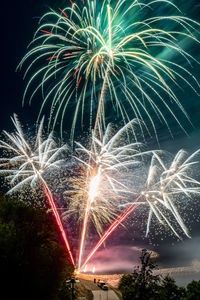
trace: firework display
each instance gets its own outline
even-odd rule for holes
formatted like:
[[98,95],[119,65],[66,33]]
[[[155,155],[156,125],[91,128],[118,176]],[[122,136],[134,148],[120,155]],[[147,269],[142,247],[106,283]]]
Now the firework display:
[[[150,2],[133,0],[127,4],[127,0],[115,1],[92,1],[88,0],[83,3],[80,1],[57,11],[51,10],[42,17],[37,30],[31,43],[29,52],[25,55],[20,64],[20,68],[27,62],[28,66],[25,73],[25,78],[34,69],[34,74],[30,76],[24,95],[24,102],[31,85],[35,86],[35,81],[39,82],[30,97],[30,103],[38,90],[42,89],[43,100],[39,114],[39,118],[45,106],[50,106],[50,113],[49,126],[54,128],[59,120],[62,134],[65,115],[69,116],[69,111],[73,115],[71,135],[73,139],[77,121],[81,118],[81,123],[85,124],[90,119],[90,126],[94,124],[94,129],[100,125],[106,127],[106,119],[109,115],[108,111],[116,112],[125,123],[132,119],[130,115],[150,123],[154,132],[156,133],[155,119],[153,115],[170,129],[164,111],[170,114],[184,131],[184,128],[174,111],[178,109],[188,118],[187,114],[170,86],[182,84],[187,84],[194,90],[199,89],[198,82],[188,69],[164,56],[164,50],[168,49],[170,55],[179,56],[188,62],[196,60],[181,47],[181,41],[187,38],[194,42],[198,42],[197,38],[199,27],[198,23],[182,15],[179,9],[171,2],[167,0],[148,1]],[[174,11],[174,15],[164,16],[153,15],[156,5],[166,5]],[[174,110],[169,103],[174,101]],[[169,28],[170,23],[170,30],[164,30],[163,27]]]
[[[164,151],[146,151],[143,144],[135,140],[135,130],[133,133],[133,127],[141,124],[138,120],[134,119],[114,134],[110,123],[105,132],[101,134],[101,139],[92,134],[91,141],[87,148],[76,142],[75,155],[71,155],[71,160],[75,159],[82,167],[83,173],[72,180],[69,185],[73,188],[65,191],[65,197],[70,200],[65,216],[73,215],[77,219],[82,221],[82,227],[79,250],[78,265],[79,270],[83,269],[99,248],[117,227],[139,206],[149,206],[149,215],[147,219],[147,226],[146,235],[148,235],[153,216],[164,226],[168,226],[177,237],[181,238],[176,229],[178,224],[186,236],[190,237],[176,204],[180,200],[184,203],[193,195],[200,193],[200,182],[195,177],[193,170],[198,161],[199,149],[190,156],[184,150],[180,150],[171,161],[169,159]],[[7,141],[0,140],[0,147],[6,150],[7,157],[1,158],[0,172],[7,176],[12,186],[8,193],[14,192],[29,183],[31,187],[41,182],[50,205],[62,234],[73,263],[74,261],[66,235],[52,195],[46,182],[43,177],[43,173],[49,169],[59,168],[64,161],[58,157],[62,151],[68,149],[66,145],[57,149],[51,133],[45,141],[42,136],[43,120],[40,124],[35,140],[34,147],[30,146],[26,140],[16,115],[14,115],[13,122],[16,129],[15,135],[4,132]],[[89,220],[91,220],[100,236],[100,240],[82,264],[82,259]],[[146,163],[144,157],[150,159],[148,171],[145,172]],[[142,174],[142,180],[136,180],[138,168]],[[107,230],[103,233],[106,224],[110,224]],[[170,222],[173,215],[176,224]]]
[[[24,76],[29,78],[23,97],[23,104],[28,97],[30,102],[41,91],[42,101],[36,122],[36,134],[32,137],[28,129],[24,130],[15,113],[12,119],[15,130],[14,134],[3,130],[3,136],[0,140],[0,175],[5,177],[9,185],[8,194],[19,193],[26,189],[31,190],[40,189],[45,195],[60,231],[71,262],[80,272],[84,270],[97,251],[129,216],[144,212],[143,221],[147,238],[154,223],[160,226],[162,231],[167,230],[176,238],[191,237],[183,211],[190,200],[198,197],[200,193],[199,158],[200,150],[196,148],[191,155],[182,149],[173,154],[159,148],[157,129],[158,122],[166,127],[169,133],[173,135],[169,119],[185,132],[184,121],[190,123],[190,119],[183,105],[178,99],[176,90],[186,86],[198,94],[200,85],[191,71],[191,67],[199,62],[184,47],[184,41],[190,41],[190,44],[199,43],[199,23],[186,17],[172,1],[164,0],[137,1],[113,0],[92,1],[88,0],[74,2],[70,0],[66,7],[55,10],[51,9],[41,17],[38,28],[27,52],[17,68],[27,67]],[[74,223],[79,235],[76,247],[78,252],[71,251],[70,234],[68,236],[63,221],[67,222],[68,229]],[[87,238],[90,232],[95,235],[96,244],[86,250]],[[53,134],[59,124],[61,138],[58,146]],[[44,128],[45,119],[41,117],[45,110],[49,112],[46,134]],[[61,173],[56,180],[56,193],[53,188],[53,181],[56,176],[55,169]],[[171,14],[163,16],[161,6],[166,6]],[[157,149],[146,141],[153,137]],[[71,131],[70,138],[63,134],[69,127]],[[52,196],[60,192],[58,201]],[[181,64],[177,63],[176,57],[181,59]],[[178,118],[181,112],[183,122]]]

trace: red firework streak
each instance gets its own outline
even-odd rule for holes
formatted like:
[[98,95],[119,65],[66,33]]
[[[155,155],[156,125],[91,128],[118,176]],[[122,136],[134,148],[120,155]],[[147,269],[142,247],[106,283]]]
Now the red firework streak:
[[119,72],[115,69],[114,68],[114,72],[119,76],[120,76]]
[[42,32],[47,34],[54,35],[53,33],[45,30],[39,30]]
[[46,59],[48,62],[48,60],[57,59],[59,57],[57,56],[53,56]]
[[78,69],[74,72],[73,77],[76,75],[79,70],[79,68],[76,68]]
[[72,54],[68,52],[68,53],[63,54],[63,56],[68,56]]
[[78,88],[82,79],[82,76],[81,76],[78,81],[77,86]]
[[90,212],[90,207],[92,206],[88,205],[87,204],[86,212],[84,218],[83,227],[81,237],[81,241],[80,246],[79,253],[78,268],[80,269],[81,260],[83,251],[83,247],[85,239],[87,228],[88,220]]
[[73,1],[71,0],[70,1],[72,5],[73,9],[76,9],[76,7]]
[[67,14],[60,8],[58,9],[63,13],[66,18],[69,18]]
[[46,183],[41,178],[41,182],[43,186],[46,196],[49,202],[51,208],[55,217],[56,221],[61,233],[65,244],[67,249],[67,251],[70,257],[70,259],[73,265],[75,265],[73,257],[68,240],[62,224],[58,211],[51,193]]
[[134,203],[136,202],[141,198],[141,195],[136,198],[135,202],[133,203],[124,210],[110,226],[101,238],[97,244],[90,253],[86,259],[84,263],[81,268],[81,269],[86,265],[96,252],[99,248],[110,235],[130,214],[141,204],[138,204]]

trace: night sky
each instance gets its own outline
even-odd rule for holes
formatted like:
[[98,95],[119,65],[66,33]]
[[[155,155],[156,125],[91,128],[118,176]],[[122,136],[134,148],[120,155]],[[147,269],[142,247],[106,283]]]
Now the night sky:
[[[35,100],[30,108],[27,101],[25,107],[22,109],[22,99],[23,93],[26,83],[23,79],[23,72],[15,72],[16,67],[26,52],[26,48],[36,30],[39,17],[47,10],[48,6],[55,8],[62,7],[66,1],[44,0],[25,0],[13,1],[4,1],[1,5],[1,66],[1,107],[0,130],[6,130],[11,131],[12,127],[10,117],[14,112],[17,113],[24,124],[28,123],[30,125],[34,124],[37,117],[40,99]],[[174,139],[171,138],[168,131],[164,127],[160,126],[158,132],[160,139],[160,148],[174,152],[181,148],[192,151],[200,147],[200,97],[196,96],[188,87],[181,91],[177,91],[178,98],[184,106],[192,121],[194,127],[188,126],[188,130],[189,136],[186,136],[175,124],[173,120],[169,120],[174,134]],[[173,266],[178,265],[189,265],[194,257],[200,260],[200,238],[199,231],[200,227],[199,223],[193,225],[193,233],[192,231],[193,240],[186,240],[183,242],[173,242],[169,239],[160,242],[160,246],[156,248],[162,255],[161,264]],[[180,8],[187,16],[200,22],[200,0],[178,0],[173,3],[178,3]],[[200,61],[200,45],[195,44],[191,50],[192,54]],[[194,75],[200,80],[199,72],[200,65],[193,64]],[[137,246],[144,246],[148,247],[148,242],[136,237]],[[132,232],[127,232],[123,240],[125,244],[130,238]],[[151,138],[148,143],[153,147],[157,147],[155,139]],[[118,237],[113,237],[114,242]],[[149,248],[155,248],[152,244]],[[179,259],[182,256],[184,260]]]

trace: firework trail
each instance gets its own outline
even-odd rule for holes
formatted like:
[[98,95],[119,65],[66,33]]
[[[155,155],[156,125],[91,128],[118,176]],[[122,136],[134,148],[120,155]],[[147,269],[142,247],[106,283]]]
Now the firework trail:
[[85,269],[84,268],[96,252],[110,235],[130,214],[141,204],[137,203],[136,202],[140,199],[140,195],[135,201],[135,203],[131,204],[128,208],[124,210],[124,212],[117,217],[117,218],[106,231],[103,235],[99,241],[93,249],[89,254],[84,262],[84,263],[81,267],[81,269]]
[[46,182],[43,177],[44,172],[53,168],[58,168],[62,160],[58,159],[59,154],[64,150],[66,150],[66,146],[57,148],[53,139],[52,132],[45,141],[42,136],[43,128],[43,124],[44,118],[40,123],[33,148],[27,141],[25,137],[21,126],[15,113],[12,121],[15,127],[16,131],[15,133],[11,134],[5,131],[4,132],[7,141],[0,140],[0,148],[6,151],[6,156],[1,158],[0,159],[0,168],[1,166],[0,174],[6,175],[12,187],[8,192],[9,194],[21,189],[26,185],[29,184],[31,188],[35,188],[39,181],[43,187],[50,206],[52,210],[58,226],[62,235],[63,239],[71,261],[74,265],[74,261],[69,243],[53,198],[52,194]]
[[[113,107],[117,115],[121,116],[125,123],[131,119],[133,114],[139,119],[149,121],[156,134],[156,128],[152,114],[170,129],[163,111],[167,111],[176,121],[180,127],[184,130],[169,102],[174,104],[188,118],[187,114],[168,83],[168,81],[176,87],[187,83],[196,93],[199,88],[198,82],[188,69],[183,67],[183,63],[178,64],[172,60],[177,55],[189,65],[192,61],[198,63],[195,59],[181,47],[181,41],[188,38],[193,42],[199,42],[197,37],[199,24],[183,15],[175,4],[167,0],[157,0],[151,1],[147,4],[143,1],[131,1],[121,0],[113,4],[105,0],[99,4],[96,0],[92,1],[87,0],[79,3],[74,2],[69,6],[56,11],[52,10],[44,14],[40,21],[39,26],[30,45],[30,49],[19,64],[20,69],[26,61],[28,65],[24,77],[28,76],[30,71],[34,69],[34,73],[29,80],[24,95],[23,103],[32,84],[35,88],[35,82],[41,79],[30,96],[30,103],[38,91],[42,88],[43,100],[39,114],[39,118],[45,106],[51,102],[49,126],[54,128],[60,118],[60,128],[62,133],[65,113],[74,105],[74,111],[72,122],[71,138],[73,138],[77,121],[81,116],[81,122],[89,120],[90,125],[96,131],[99,127],[105,128],[105,120],[108,112]],[[165,16],[161,15],[153,15],[157,10],[157,5],[168,6],[170,11],[174,10],[174,15]]]
[[184,150],[180,150],[175,156],[170,165],[165,162],[165,158],[162,158],[165,152],[158,151],[154,152],[151,161],[147,175],[145,190],[141,191],[138,197],[133,201],[120,206],[127,206],[124,210],[109,227],[94,248],[89,254],[81,268],[84,268],[85,266],[93,256],[99,248],[116,228],[140,205],[144,205],[149,207],[149,212],[147,224],[146,236],[148,235],[151,222],[153,215],[154,215],[161,225],[168,226],[177,237],[181,238],[177,231],[170,221],[170,216],[173,216],[180,228],[188,238],[189,236],[188,230],[177,208],[177,201],[181,202],[179,205],[181,209],[185,204],[184,202],[192,195],[200,195],[200,182],[193,178],[193,167],[199,163],[199,161],[193,159],[199,154],[200,149],[189,156]]
[[[76,150],[78,154],[75,158],[77,160],[84,166],[84,171],[82,175],[75,178],[72,183],[74,190],[68,190],[65,194],[66,196],[72,194],[72,200],[68,210],[68,214],[75,214],[79,213],[83,222],[79,253],[79,267],[80,269],[89,219],[91,219],[98,233],[101,237],[103,231],[102,224],[111,223],[118,215],[119,210],[118,206],[124,197],[131,193],[128,187],[129,175],[133,169],[140,165],[141,156],[150,153],[141,149],[143,145],[135,140],[132,130],[136,128],[140,123],[138,120],[134,119],[124,126],[114,134],[111,124],[109,124],[104,134],[101,134],[101,138],[97,138],[93,133],[90,146],[86,148],[81,143],[76,143],[78,148]],[[127,142],[128,137],[130,138],[129,142]],[[134,141],[131,140],[131,135]]]

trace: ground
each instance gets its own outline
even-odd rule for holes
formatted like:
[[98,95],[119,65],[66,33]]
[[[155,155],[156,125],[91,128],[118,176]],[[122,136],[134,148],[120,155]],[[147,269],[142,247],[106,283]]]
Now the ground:
[[[113,275],[99,275],[95,276],[89,275],[79,274],[78,279],[81,281],[75,285],[78,292],[78,297],[84,299],[83,297],[88,300],[93,300],[91,299],[98,300],[108,300],[106,299],[113,300],[117,300],[121,299],[121,295],[119,291],[111,284],[113,280]],[[108,286],[109,286],[109,290],[105,291],[98,287],[94,282],[94,278],[96,278],[96,282],[99,279],[105,281]]]

